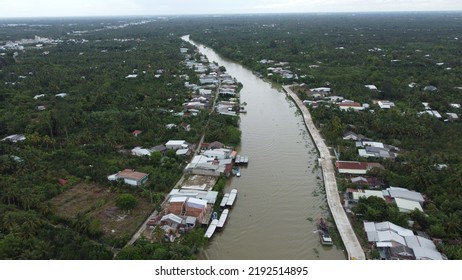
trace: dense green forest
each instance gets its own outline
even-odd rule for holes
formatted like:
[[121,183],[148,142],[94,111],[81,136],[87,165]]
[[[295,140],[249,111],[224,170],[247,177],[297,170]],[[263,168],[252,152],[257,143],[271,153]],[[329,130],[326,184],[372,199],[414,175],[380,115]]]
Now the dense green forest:
[[[152,147],[165,144],[168,140],[181,139],[196,145],[204,132],[207,140],[233,145],[239,144],[238,119],[207,112],[188,113],[183,104],[195,93],[185,87],[185,82],[198,83],[197,73],[184,65],[184,56],[179,49],[185,46],[192,57],[196,55],[192,47],[183,41],[168,20],[137,18],[65,18],[0,22],[0,138],[4,139],[0,144],[0,259],[113,259],[151,212],[158,207],[165,195],[177,182],[188,159],[169,151],[165,153],[154,152],[150,157],[132,156],[129,151],[135,147]],[[180,244],[161,243],[154,249],[141,241],[118,254],[117,258],[175,259],[193,258],[196,249],[204,244],[200,234],[193,234]],[[137,187],[110,183],[106,177],[126,168],[150,174],[148,184]],[[17,134],[26,136],[24,141],[10,141],[4,137]],[[109,222],[123,217],[123,223]],[[137,137],[131,133],[136,130],[142,131]],[[134,256],[136,248],[144,252]],[[183,129],[182,123],[189,125],[190,129]]]
[[[211,47],[224,56],[239,62],[276,84],[306,84],[307,88],[328,87],[332,89],[331,95],[340,96],[363,104],[368,103],[372,107],[360,112],[342,110],[325,102],[310,108],[313,118],[329,144],[337,149],[341,160],[368,160],[358,156],[354,142],[342,140],[343,133],[352,131],[400,148],[399,156],[394,161],[376,159],[387,168],[374,174],[388,185],[403,187],[423,193],[427,199],[424,205],[425,214],[419,213],[401,214],[393,207],[384,207],[382,203],[362,201],[353,209],[359,216],[352,216],[353,222],[358,225],[357,234],[365,236],[360,217],[375,221],[389,220],[407,227],[407,220],[414,220],[413,229],[426,232],[433,238],[440,238],[442,242],[439,249],[450,259],[462,259],[462,211],[462,123],[447,119],[446,113],[460,114],[462,75],[462,44],[460,40],[462,17],[461,13],[373,13],[369,14],[317,14],[217,18],[201,23],[202,27],[191,33],[191,38]],[[397,105],[391,109],[382,111],[373,100],[391,100]],[[281,67],[292,72],[294,79],[272,72],[274,67]],[[442,114],[442,119],[421,112],[426,109],[424,103]],[[350,186],[345,177],[339,176],[341,191]],[[301,99],[316,101],[312,96],[303,91],[299,91]],[[370,90],[364,85],[375,85],[379,90]],[[426,90],[425,86],[433,86],[437,89],[433,91]]]

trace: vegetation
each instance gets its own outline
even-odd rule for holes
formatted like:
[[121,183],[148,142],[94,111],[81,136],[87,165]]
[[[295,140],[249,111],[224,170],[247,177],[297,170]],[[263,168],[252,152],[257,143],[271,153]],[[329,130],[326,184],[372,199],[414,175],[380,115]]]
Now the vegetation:
[[[462,250],[460,246],[462,239],[462,182],[460,178],[462,167],[462,123],[450,120],[445,113],[462,113],[460,107],[455,107],[450,104],[461,104],[462,72],[460,50],[460,13],[427,13],[383,14],[292,15],[222,18],[202,22],[203,27],[191,33],[192,39],[212,47],[224,56],[239,62],[276,84],[305,83],[309,88],[332,87],[332,93],[357,102],[370,104],[371,108],[362,112],[342,111],[336,106],[320,102],[318,106],[310,107],[311,114],[330,146],[337,147],[341,160],[367,160],[359,157],[354,143],[342,140],[342,135],[349,130],[400,148],[399,156],[396,161],[375,159],[385,166],[386,170],[373,173],[388,185],[403,187],[423,193],[427,199],[424,205],[425,214],[414,213],[404,214],[398,212],[396,208],[373,199],[361,200],[354,210],[356,214],[353,219],[365,219],[374,221],[389,220],[401,225],[407,225],[408,218],[414,221],[414,230],[422,230],[434,238],[440,238],[443,242],[440,249],[451,259],[460,259]],[[375,104],[376,100],[391,100],[397,105],[392,109],[382,110]],[[272,71],[275,66],[290,70],[295,77],[290,79]],[[442,114],[441,120],[422,111],[426,110],[423,103]],[[320,101],[304,91],[299,91],[301,99]],[[370,90],[364,85],[376,85],[378,90]],[[435,86],[437,91],[427,91],[425,86]],[[363,231],[362,224],[354,222],[360,226],[358,231]]]
[[[165,153],[155,152],[148,158],[131,155],[130,150],[137,146],[148,148],[163,144],[172,139],[183,139],[190,143],[197,143],[205,132],[207,140],[238,145],[240,135],[237,120],[203,111],[196,115],[188,114],[182,103],[191,98],[193,92],[185,87],[186,75],[191,83],[198,83],[197,74],[182,63],[185,58],[180,52],[181,46],[190,48],[189,54],[194,55],[193,48],[180,39],[181,25],[149,18],[106,18],[74,19],[57,19],[25,20],[0,21],[0,138],[16,134],[25,134],[26,141],[11,142],[6,140],[0,142],[0,259],[109,259],[124,246],[139,226],[160,203],[181,176],[188,158],[177,156],[173,150]],[[106,176],[127,168],[149,174],[149,182],[143,186],[133,187],[118,182],[110,183]],[[170,258],[191,258],[193,253],[203,242],[185,240]],[[152,258],[166,258],[165,254],[146,252]],[[156,246],[170,251],[170,245],[161,244]],[[183,129],[182,124],[190,124],[191,130]],[[142,241],[135,248],[147,248]],[[142,131],[138,136],[131,133],[136,130]],[[176,124],[173,129],[166,124]],[[126,254],[123,250],[119,258]],[[207,121],[209,129],[205,131]]]
[[[19,142],[0,141],[0,259],[107,259],[113,256],[109,248],[122,249],[132,232],[114,235],[102,218],[106,210],[116,206],[117,195],[128,194],[138,201],[128,216],[158,207],[165,194],[180,178],[186,159],[171,153],[154,153],[149,157],[134,157],[128,153],[135,146],[150,147],[162,144],[171,139],[183,139],[190,143],[197,143],[205,131],[205,141],[219,141],[229,145],[239,145],[238,119],[203,112],[195,116],[184,114],[183,102],[192,96],[180,75],[189,75],[191,84],[199,82],[195,72],[181,64],[184,58],[179,51],[180,47],[190,47],[179,38],[190,33],[192,39],[210,46],[226,57],[238,61],[276,84],[304,83],[311,87],[331,86],[334,94],[362,103],[371,103],[371,109],[362,112],[342,111],[334,106],[320,106],[310,109],[314,120],[331,146],[338,147],[342,160],[362,160],[351,143],[341,140],[342,134],[349,130],[401,148],[397,161],[380,161],[387,169],[374,174],[390,185],[404,187],[426,194],[425,214],[413,212],[404,217],[393,208],[372,199],[361,201],[355,210],[358,216],[374,220],[389,219],[401,224],[410,217],[414,222],[414,227],[442,240],[441,250],[451,259],[462,259],[461,239],[462,233],[462,122],[442,121],[424,113],[423,101],[442,113],[462,113],[449,104],[461,104],[462,70],[460,13],[410,13],[406,14],[264,15],[254,16],[153,18],[49,19],[40,23],[14,20],[0,23],[0,135],[24,134],[27,140]],[[172,244],[141,241],[118,252],[119,259],[172,259],[191,258],[195,250],[203,244],[199,232]],[[107,176],[127,167],[150,175],[148,184],[136,188],[107,182]],[[99,192],[85,191],[93,196],[91,207],[62,214],[55,209],[69,206],[76,196],[67,196],[83,184],[96,184]],[[53,39],[25,45],[24,50],[6,47],[8,41],[32,39],[37,36]],[[380,110],[373,100],[389,99],[397,105],[389,110]],[[293,80],[272,72],[269,67],[282,67],[293,72]],[[374,91],[364,88],[365,84],[375,84],[379,90]],[[191,124],[191,131],[182,130],[181,123]],[[433,92],[423,90],[428,84],[438,88]],[[106,192],[113,195],[104,198],[97,195]],[[303,99],[312,99],[310,95],[301,92]],[[143,131],[137,137],[131,133],[135,130]],[[171,129],[165,126],[172,123],[179,127]],[[444,163],[447,168],[436,168]]]

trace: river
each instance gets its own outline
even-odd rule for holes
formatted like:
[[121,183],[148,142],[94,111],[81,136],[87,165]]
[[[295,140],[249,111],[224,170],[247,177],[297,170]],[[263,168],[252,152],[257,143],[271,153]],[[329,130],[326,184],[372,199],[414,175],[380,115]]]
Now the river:
[[327,216],[328,207],[320,178],[321,173],[317,166],[317,151],[303,123],[303,119],[293,102],[282,92],[272,87],[270,83],[266,82],[241,65],[225,59],[209,48],[189,40],[189,35],[182,38],[196,46],[203,55],[222,66],[226,67],[228,73],[244,85],[240,95],[241,103],[246,103],[247,114],[241,114],[240,128],[242,132],[241,144],[239,153],[249,157],[249,166],[241,169],[241,177],[235,177],[227,182],[226,192],[235,187],[238,191],[237,199],[223,231],[215,234],[201,254],[199,258],[217,260],[292,260],[336,260],[347,259],[344,251],[336,246],[329,247],[321,246],[314,221],[321,215]]

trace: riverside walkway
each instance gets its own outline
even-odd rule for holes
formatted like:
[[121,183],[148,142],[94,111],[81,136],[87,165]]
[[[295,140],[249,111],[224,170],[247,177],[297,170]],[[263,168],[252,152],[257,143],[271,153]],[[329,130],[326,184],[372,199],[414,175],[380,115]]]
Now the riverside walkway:
[[302,113],[305,124],[316,146],[320,156],[319,161],[322,170],[328,205],[332,214],[334,220],[348,254],[348,259],[366,260],[365,255],[341,203],[335,176],[335,170],[333,162],[334,157],[331,154],[320,133],[314,124],[308,109],[298,97],[291,89],[290,86],[283,86],[283,88],[288,95],[292,98],[299,109]]

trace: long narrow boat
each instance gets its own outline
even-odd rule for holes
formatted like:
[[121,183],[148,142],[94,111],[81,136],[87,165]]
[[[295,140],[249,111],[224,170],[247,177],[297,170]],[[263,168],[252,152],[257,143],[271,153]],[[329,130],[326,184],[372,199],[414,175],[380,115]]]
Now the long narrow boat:
[[215,231],[218,223],[218,219],[213,219],[208,228],[207,229],[207,230],[204,236],[207,238],[211,238]]
[[228,216],[229,210],[230,209],[224,209],[221,215],[217,225],[217,228],[223,228]]
[[229,195],[229,197],[226,203],[226,206],[232,207],[236,198],[237,194],[237,189],[232,189]]
[[221,201],[220,206],[221,207],[225,207],[229,197],[229,193],[225,193]]

